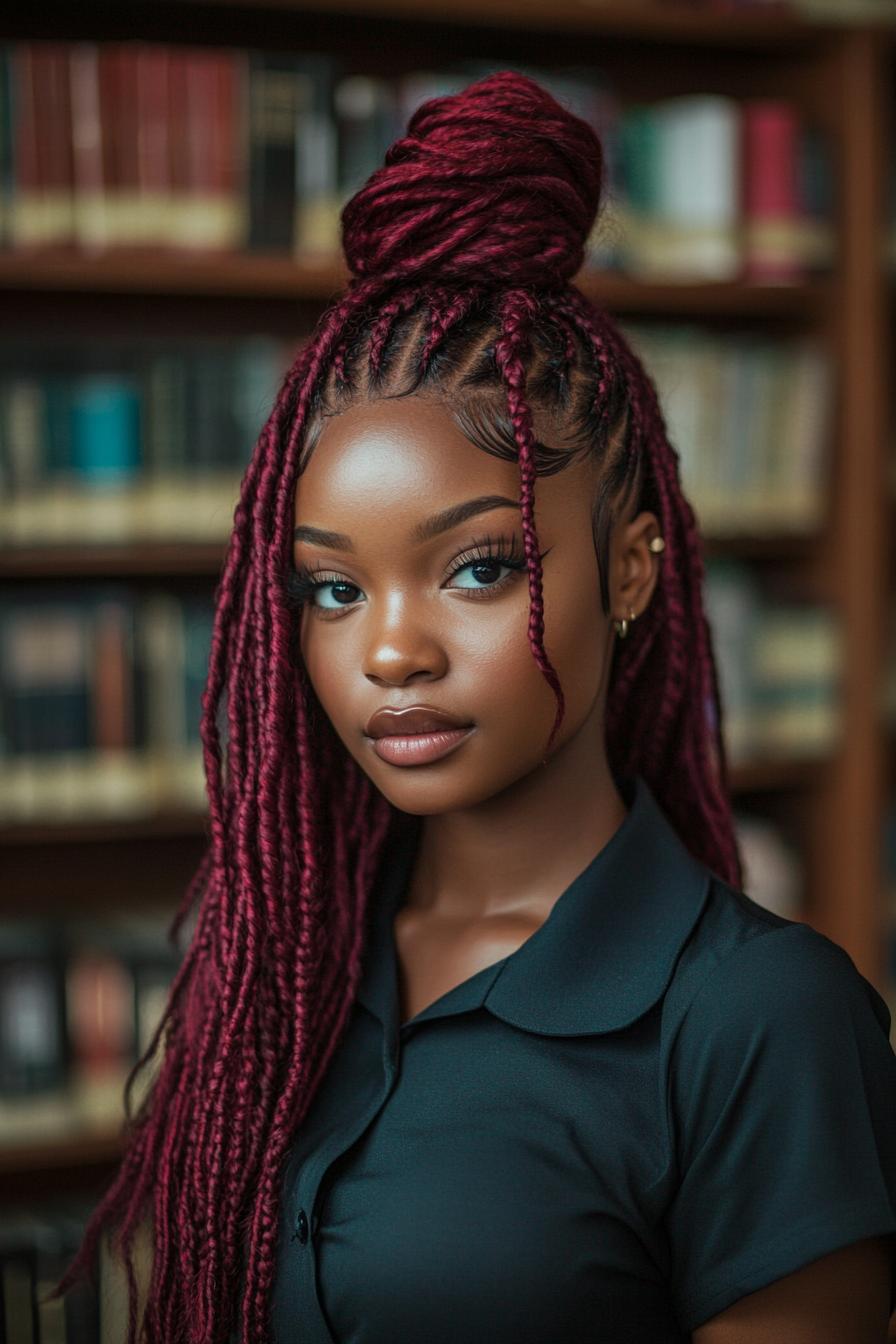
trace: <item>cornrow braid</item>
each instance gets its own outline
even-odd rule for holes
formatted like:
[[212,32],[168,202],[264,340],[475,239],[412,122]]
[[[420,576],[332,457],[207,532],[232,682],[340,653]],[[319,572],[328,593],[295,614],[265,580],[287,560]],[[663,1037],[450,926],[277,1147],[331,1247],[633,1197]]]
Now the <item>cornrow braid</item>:
[[[616,774],[642,771],[690,850],[729,882],[740,883],[740,868],[727,792],[716,674],[701,594],[703,567],[697,523],[684,495],[653,384],[613,321],[572,286],[599,206],[604,162],[593,130],[525,76],[505,70],[419,108],[379,169],[342,210],[343,244],[351,275],[346,291],[326,310],[285,376],[244,475],[218,587],[200,729],[210,815],[209,844],[168,930],[174,945],[190,914],[197,916],[161,1021],[126,1082],[125,1151],[117,1174],[89,1220],[81,1246],[51,1297],[94,1272],[102,1234],[125,1266],[131,1344],[266,1344],[283,1172],[287,1152],[345,1031],[360,979],[367,906],[381,856],[399,817],[339,741],[317,700],[301,659],[289,579],[295,492],[327,417],[368,399],[419,394],[439,399],[464,434],[484,452],[517,463],[529,594],[529,647],[557,702],[547,753],[564,715],[563,689],[545,651],[542,576],[534,518],[536,481],[584,455],[602,467],[591,519],[604,616],[609,615],[608,546],[614,522],[632,501],[657,512],[667,545],[653,600],[613,656],[606,714],[607,756]],[[134,1259],[135,1234],[148,1222],[153,1260],[140,1320]],[[133,1085],[161,1051],[160,1065],[135,1113],[130,1110]]]

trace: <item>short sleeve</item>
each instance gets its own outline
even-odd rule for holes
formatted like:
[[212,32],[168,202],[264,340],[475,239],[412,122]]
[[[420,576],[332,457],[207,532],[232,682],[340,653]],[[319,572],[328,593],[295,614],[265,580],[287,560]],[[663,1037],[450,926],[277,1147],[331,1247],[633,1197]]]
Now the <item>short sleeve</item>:
[[[886,1003],[841,947],[802,922],[755,936],[721,961],[700,988],[681,1023],[669,1059],[670,1123],[676,1163],[676,1186],[665,1215],[672,1260],[672,1290],[681,1328],[689,1332],[740,1298],[851,1242],[896,1231],[896,1057],[889,1040],[890,1014]],[[896,1240],[891,1238],[891,1314],[896,1302]]]

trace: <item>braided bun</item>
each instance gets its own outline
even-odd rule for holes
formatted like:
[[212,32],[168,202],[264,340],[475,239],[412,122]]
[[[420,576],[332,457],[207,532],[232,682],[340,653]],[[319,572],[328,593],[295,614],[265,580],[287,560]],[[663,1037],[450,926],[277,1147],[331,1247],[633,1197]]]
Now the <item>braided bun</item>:
[[405,135],[388,148],[384,162],[345,206],[341,216],[345,257],[354,279],[389,278],[405,281],[423,272],[433,283],[482,283],[554,286],[568,282],[583,264],[585,244],[599,209],[603,176],[603,158],[598,137],[586,122],[563,108],[544,88],[521,72],[501,71],[484,78],[456,94],[427,100],[413,113]]

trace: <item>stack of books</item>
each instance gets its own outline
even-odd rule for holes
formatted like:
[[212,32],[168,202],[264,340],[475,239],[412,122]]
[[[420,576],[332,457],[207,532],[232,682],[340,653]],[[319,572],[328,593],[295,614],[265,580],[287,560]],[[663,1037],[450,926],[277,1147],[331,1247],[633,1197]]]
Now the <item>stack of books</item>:
[[[92,1134],[115,1135],[124,1121],[124,1086],[129,1070],[147,1048],[160,1021],[181,954],[170,946],[166,933],[172,915],[118,914],[93,919],[11,920],[0,923],[0,1145],[32,1144],[37,1140],[66,1140]],[[135,1110],[153,1074],[152,1065],[137,1078],[132,1098]]]
[[[105,582],[85,585],[57,584],[35,592],[6,594],[0,605],[0,821],[9,822],[144,817],[173,809],[205,813],[206,799],[199,729],[202,693],[207,675],[213,617],[212,598]],[[219,726],[225,746],[228,726],[223,712]]]
[[167,343],[135,340],[127,344],[43,342],[39,347],[0,348],[0,542],[22,545],[190,540],[199,542],[225,539],[231,528],[241,478],[293,352],[285,343],[260,336],[229,341],[208,339]]
[[781,598],[765,591],[755,571],[736,560],[716,560],[707,563],[704,598],[719,675],[726,746],[730,764],[823,758],[835,750],[840,737],[843,652],[842,634],[834,611],[819,602]]
[[826,523],[833,448],[833,379],[829,357],[820,342],[811,338],[787,339],[746,334],[723,335],[692,324],[630,326],[624,328],[657,388],[670,442],[679,455],[682,483],[706,535],[718,536],[814,533]]

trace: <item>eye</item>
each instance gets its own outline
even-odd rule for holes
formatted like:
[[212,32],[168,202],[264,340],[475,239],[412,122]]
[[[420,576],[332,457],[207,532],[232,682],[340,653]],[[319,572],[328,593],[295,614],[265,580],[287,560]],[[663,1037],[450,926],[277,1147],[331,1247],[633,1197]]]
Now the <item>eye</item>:
[[288,573],[286,584],[287,604],[291,607],[310,604],[320,611],[333,612],[346,609],[354,604],[362,590],[339,575],[316,572],[312,574],[305,566]]
[[463,581],[452,583],[453,587],[476,590],[481,588],[502,586],[508,575],[501,576],[499,571],[506,569],[508,573],[516,571],[516,567],[511,568],[508,564],[496,557],[466,563],[452,572],[452,579],[462,575]]
[[[456,557],[448,577],[452,579],[462,575],[462,582],[449,584],[469,594],[488,596],[502,590],[526,569],[525,556],[516,537],[508,538],[502,536],[495,539],[487,538]],[[503,576],[501,570],[507,571]]]

